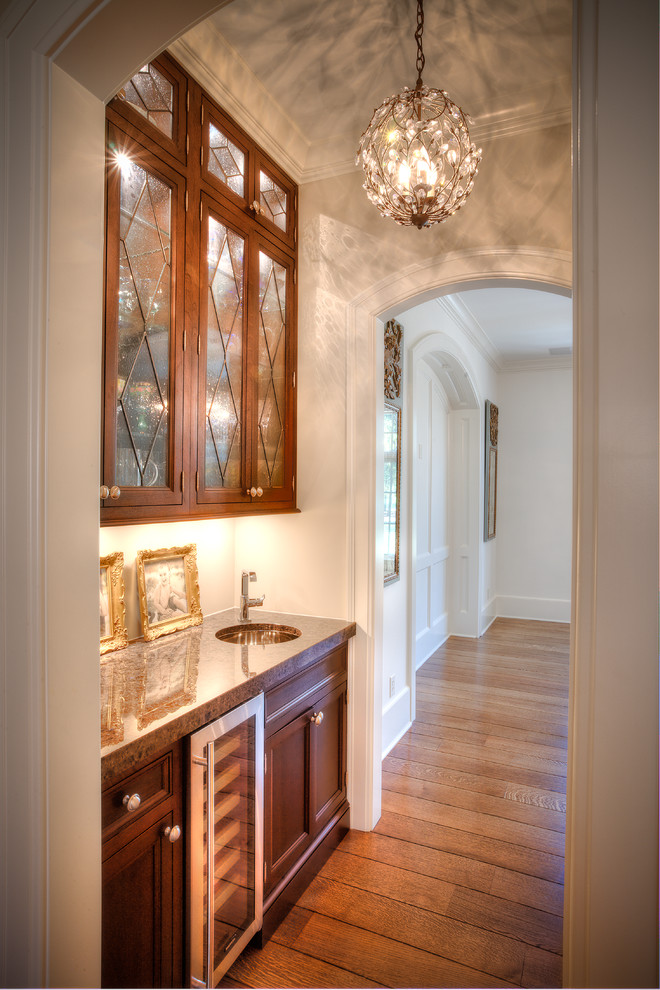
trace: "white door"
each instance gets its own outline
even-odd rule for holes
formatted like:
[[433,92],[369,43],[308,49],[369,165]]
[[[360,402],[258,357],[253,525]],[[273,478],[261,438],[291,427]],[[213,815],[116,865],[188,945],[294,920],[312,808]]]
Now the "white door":
[[415,481],[415,515],[413,523],[415,552],[415,663],[418,668],[448,636],[448,578],[449,562],[448,515],[448,408],[444,390],[432,370],[424,361],[419,361],[415,374],[414,407],[415,436],[414,459]]

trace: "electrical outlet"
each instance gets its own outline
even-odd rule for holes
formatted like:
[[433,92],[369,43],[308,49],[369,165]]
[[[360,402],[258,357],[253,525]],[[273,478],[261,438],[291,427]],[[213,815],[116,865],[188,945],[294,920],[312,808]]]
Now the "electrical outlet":
[[389,679],[389,697],[391,698],[395,696],[396,690],[396,679],[395,675],[391,675]]

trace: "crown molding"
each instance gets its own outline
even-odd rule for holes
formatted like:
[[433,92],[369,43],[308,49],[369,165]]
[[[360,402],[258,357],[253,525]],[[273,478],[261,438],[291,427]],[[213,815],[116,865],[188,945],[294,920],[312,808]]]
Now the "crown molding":
[[563,125],[570,126],[572,119],[571,106],[561,107],[539,111],[522,108],[516,108],[484,114],[474,118],[474,125],[471,129],[471,137],[476,142],[519,134]]
[[[169,51],[213,97],[289,174],[298,184],[306,184],[352,173],[359,169],[354,160],[358,136],[339,135],[332,139],[311,143],[246,63],[235,48],[228,43],[212,19],[206,19],[169,46]],[[477,143],[571,123],[571,104],[553,109],[535,110],[533,101],[528,101],[525,106],[476,115],[471,129],[472,137]]]
[[440,296],[435,301],[439,307],[465,335],[472,345],[495,371],[500,371],[502,367],[500,355],[472,313],[462,300],[456,296]]
[[197,25],[169,46],[168,50],[182,65],[232,117],[298,184],[301,180],[310,145],[295,123],[274,99],[234,48],[230,46],[211,19]]
[[567,355],[554,355],[538,356],[526,358],[511,358],[503,359],[501,363],[501,372],[511,373],[536,371],[565,370],[572,370],[573,366],[572,354]]

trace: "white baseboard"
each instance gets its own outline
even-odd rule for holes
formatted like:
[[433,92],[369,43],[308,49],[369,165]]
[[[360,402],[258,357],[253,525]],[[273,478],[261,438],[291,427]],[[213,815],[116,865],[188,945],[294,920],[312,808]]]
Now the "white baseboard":
[[449,635],[448,628],[448,613],[443,613],[431,627],[425,629],[422,633],[417,636],[415,647],[415,655],[416,669],[419,669],[422,665],[447,639]]
[[386,756],[411,726],[411,712],[410,708],[411,702],[410,688],[407,686],[389,701],[383,711],[382,722],[382,758]]
[[481,611],[479,617],[479,627],[478,636],[481,637],[493,622],[498,615],[497,606],[497,599],[493,596],[486,604]]
[[496,596],[496,616],[504,617],[559,622],[570,622],[571,614],[571,600],[518,597],[520,596]]

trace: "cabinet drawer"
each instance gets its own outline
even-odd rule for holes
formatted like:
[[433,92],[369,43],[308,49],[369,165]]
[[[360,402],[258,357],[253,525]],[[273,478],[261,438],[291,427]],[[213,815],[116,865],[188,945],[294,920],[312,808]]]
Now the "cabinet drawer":
[[[102,795],[102,826],[104,839],[124,825],[140,819],[147,813],[173,794],[173,751],[168,751],[150,763],[105,790]],[[126,799],[132,798],[136,794],[139,798],[138,807],[133,811],[128,810]]]
[[314,703],[320,693],[324,694],[345,680],[347,675],[347,645],[342,644],[314,664],[267,692],[265,696],[265,733],[267,737],[289,722]]

